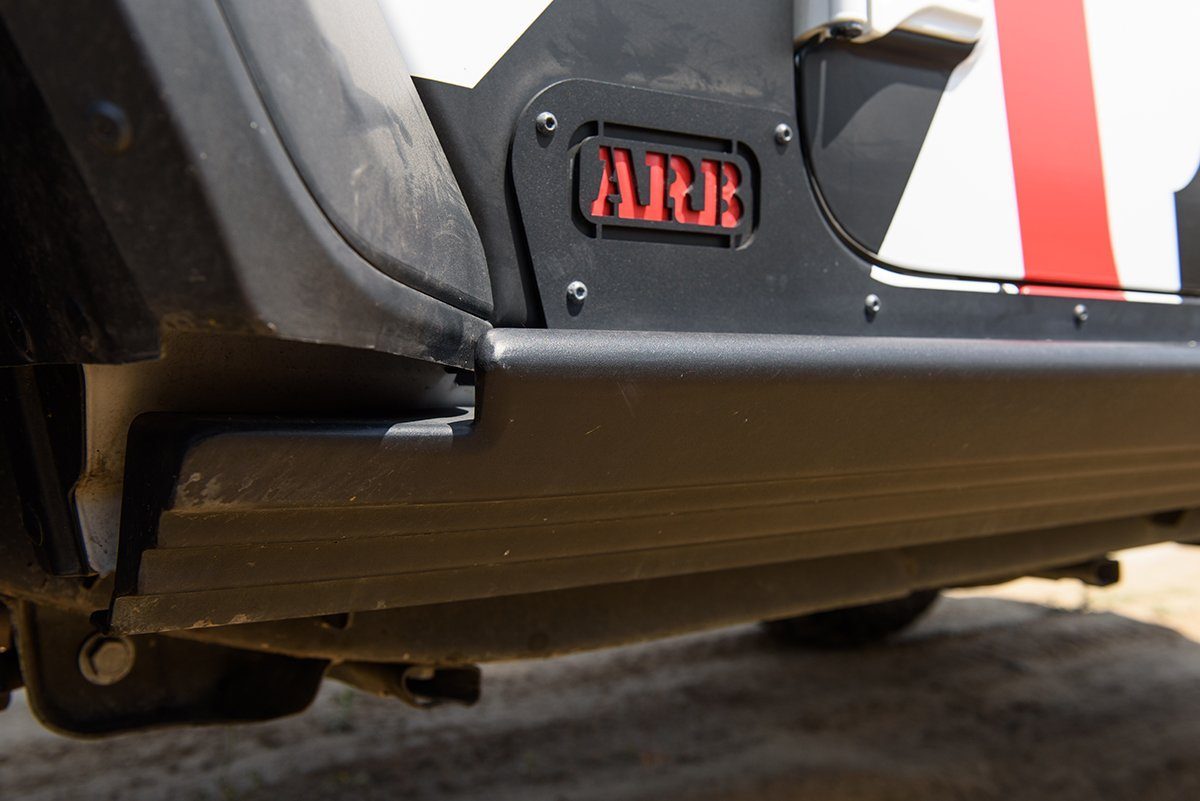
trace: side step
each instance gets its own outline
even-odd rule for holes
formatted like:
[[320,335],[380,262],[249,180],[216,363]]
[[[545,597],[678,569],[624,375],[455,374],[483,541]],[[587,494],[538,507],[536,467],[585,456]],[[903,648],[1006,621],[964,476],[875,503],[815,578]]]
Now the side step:
[[270,642],[271,649],[294,657],[386,663],[461,664],[553,656],[761,620],[771,620],[900,597],[917,590],[992,584],[1026,575],[1048,563],[1064,564],[1097,553],[1159,542],[1174,532],[1196,532],[1195,515],[1168,524],[1154,516],[876,551],[661,578],[339,615],[187,630],[174,634],[253,651]]
[[727,570],[968,539],[1200,507],[1200,353],[1185,346],[602,332],[492,331],[478,349],[478,413],[462,410],[387,422],[280,421],[145,415],[131,431],[117,582],[110,623],[120,632],[136,633],[424,605]]

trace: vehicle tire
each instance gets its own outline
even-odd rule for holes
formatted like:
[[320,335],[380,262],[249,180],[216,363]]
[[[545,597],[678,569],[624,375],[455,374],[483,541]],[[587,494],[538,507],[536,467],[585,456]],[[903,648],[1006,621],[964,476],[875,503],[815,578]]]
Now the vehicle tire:
[[920,590],[912,593],[904,598],[832,610],[767,622],[763,624],[771,635],[790,644],[818,648],[850,648],[863,646],[878,642],[908,627],[923,615],[939,596],[940,590]]

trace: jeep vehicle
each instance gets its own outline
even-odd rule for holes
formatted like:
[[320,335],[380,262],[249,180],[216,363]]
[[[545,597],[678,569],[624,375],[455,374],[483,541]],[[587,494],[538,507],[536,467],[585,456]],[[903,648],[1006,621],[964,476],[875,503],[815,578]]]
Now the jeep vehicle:
[[260,720],[304,709],[326,675],[419,705],[476,698],[482,662],[550,656],[758,620],[801,643],[855,643],[884,637],[916,618],[942,590],[1034,574],[1114,581],[1113,550],[1200,536],[1200,52],[1184,38],[1200,28],[1200,3],[1172,0],[1155,7],[1168,26],[1105,0],[88,0],[0,0],[0,429],[0,692],[24,686],[31,709],[53,730],[88,737],[166,724]]

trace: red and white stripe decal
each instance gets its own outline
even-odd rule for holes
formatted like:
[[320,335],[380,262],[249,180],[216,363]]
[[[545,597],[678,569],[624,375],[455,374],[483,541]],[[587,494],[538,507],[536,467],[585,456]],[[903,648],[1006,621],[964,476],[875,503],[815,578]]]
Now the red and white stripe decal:
[[976,48],[951,77],[879,253],[883,261],[912,270],[1020,283],[1032,294],[1075,292],[1071,287],[1115,290],[1103,296],[1148,301],[1147,292],[1174,293],[1181,288],[1174,197],[1196,172],[1200,155],[1200,51],[1186,40],[1200,27],[1200,1],[1162,0],[1159,9],[1181,39],[1131,50],[1128,37],[1130,5],[1109,0],[983,0],[988,18]]

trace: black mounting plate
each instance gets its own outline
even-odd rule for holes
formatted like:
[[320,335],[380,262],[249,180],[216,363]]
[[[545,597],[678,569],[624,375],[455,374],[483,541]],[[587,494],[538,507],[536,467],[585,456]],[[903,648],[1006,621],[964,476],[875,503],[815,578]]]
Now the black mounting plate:
[[[549,327],[687,330],[697,324],[716,331],[760,331],[764,316],[777,321],[768,330],[786,331],[788,311],[772,301],[776,286],[788,278],[780,269],[782,249],[790,247],[787,196],[803,186],[790,180],[779,164],[793,162],[793,168],[803,170],[798,144],[780,145],[775,142],[775,128],[782,123],[795,128],[793,113],[586,80],[565,80],[540,92],[521,115],[512,147],[512,172],[545,315]],[[710,151],[748,167],[741,186],[752,230],[730,245],[729,237],[687,235],[678,224],[663,224],[660,231],[616,237],[607,233],[597,236],[578,208],[580,195],[595,194],[595,183],[578,183],[592,172],[574,163],[581,144],[597,136],[607,137],[617,131],[622,138],[634,138],[676,152]],[[557,130],[549,136],[538,131],[535,118],[545,110],[556,116]],[[568,299],[566,288],[573,281],[582,281],[589,289],[587,300],[581,304]]]
[[[775,141],[775,128],[782,123],[798,130],[793,112],[582,79],[569,79],[550,85],[535,96],[518,118],[511,146],[511,174],[547,327],[577,329],[1075,340],[1192,341],[1200,338],[1200,304],[1186,301],[1178,305],[1088,299],[1086,326],[1075,319],[1076,298],[953,290],[955,279],[945,279],[945,288],[909,287],[872,278],[872,264],[834,231],[814,191],[798,137],[784,145]],[[750,161],[755,185],[753,230],[734,247],[631,237],[596,237],[581,213],[574,150],[589,137],[634,129],[647,139],[677,145],[723,141]],[[559,123],[552,136],[538,132],[537,115],[549,111]],[[567,285],[583,281],[589,291],[583,304],[568,298]],[[880,300],[879,313],[866,311],[870,295]]]

